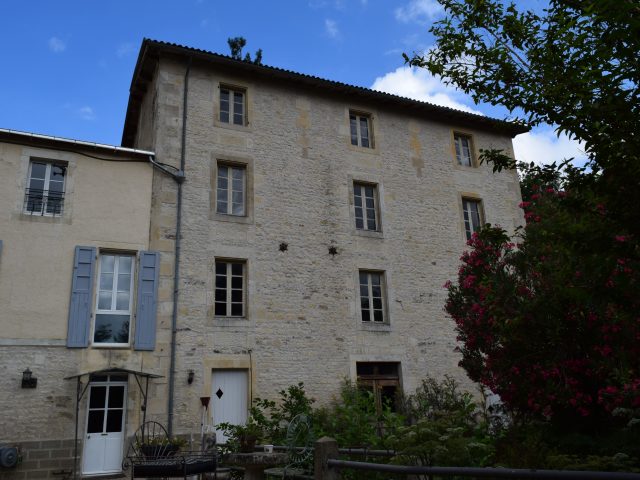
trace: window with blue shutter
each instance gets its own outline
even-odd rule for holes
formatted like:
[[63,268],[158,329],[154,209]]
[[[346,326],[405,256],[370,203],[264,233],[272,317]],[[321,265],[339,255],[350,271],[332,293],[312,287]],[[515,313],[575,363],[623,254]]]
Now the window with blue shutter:
[[68,324],[67,347],[78,348],[87,347],[89,342],[89,337],[91,314],[91,308],[93,300],[93,282],[95,265],[96,251],[96,247],[76,246],[72,282],[71,297],[70,302]]
[[138,278],[137,299],[134,348],[137,350],[154,350],[155,346],[156,332],[156,318],[160,256],[159,252],[140,251]]

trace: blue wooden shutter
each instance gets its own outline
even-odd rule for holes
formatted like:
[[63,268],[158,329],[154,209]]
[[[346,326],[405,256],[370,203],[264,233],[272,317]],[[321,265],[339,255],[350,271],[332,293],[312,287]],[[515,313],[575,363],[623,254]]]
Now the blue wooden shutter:
[[67,347],[71,347],[80,348],[88,346],[89,340],[90,325],[94,272],[95,267],[96,249],[95,247],[76,246],[72,282],[71,297],[70,302],[68,324]]
[[160,256],[159,252],[143,251],[140,254],[139,263],[137,297],[136,319],[134,348],[137,350],[154,350],[156,337],[156,317],[159,276]]

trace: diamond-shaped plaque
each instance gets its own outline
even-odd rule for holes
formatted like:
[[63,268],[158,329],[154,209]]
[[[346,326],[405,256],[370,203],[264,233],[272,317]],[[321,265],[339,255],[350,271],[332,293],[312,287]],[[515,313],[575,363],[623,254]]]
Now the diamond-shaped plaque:
[[219,399],[223,396],[223,391],[219,388],[215,394]]

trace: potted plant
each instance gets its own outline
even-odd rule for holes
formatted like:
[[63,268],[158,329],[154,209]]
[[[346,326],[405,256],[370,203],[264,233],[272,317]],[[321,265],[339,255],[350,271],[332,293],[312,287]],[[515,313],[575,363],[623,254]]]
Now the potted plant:
[[179,450],[187,444],[186,440],[181,438],[175,437],[171,438],[167,437],[155,437],[144,440],[144,443],[138,444],[138,448],[142,455],[148,458],[154,458],[174,456]]
[[252,418],[249,419],[245,425],[234,425],[227,423],[220,424],[219,427],[228,438],[226,445],[228,450],[243,453],[250,453],[254,451],[256,443],[261,440],[263,436],[263,432],[262,427]]

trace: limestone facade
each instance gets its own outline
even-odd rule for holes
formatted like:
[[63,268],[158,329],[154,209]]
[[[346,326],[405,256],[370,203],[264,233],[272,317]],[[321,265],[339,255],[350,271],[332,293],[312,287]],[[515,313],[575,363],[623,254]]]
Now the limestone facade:
[[[446,281],[455,277],[466,241],[463,217],[463,199],[478,200],[484,220],[512,231],[522,223],[518,178],[515,172],[494,173],[485,165],[478,165],[479,149],[498,148],[513,156],[511,137],[520,132],[519,127],[437,107],[425,112],[424,104],[267,67],[258,67],[201,51],[147,40],[142,49],[134,78],[130,102],[122,145],[157,151],[158,161],[179,167],[184,145],[185,177],[182,199],[182,225],[177,328],[176,384],[174,420],[178,432],[199,430],[201,414],[200,397],[215,397],[211,372],[233,370],[248,372],[248,397],[275,397],[278,391],[301,380],[320,405],[336,395],[343,379],[356,380],[358,363],[393,362],[398,368],[402,390],[410,393],[426,375],[450,374],[472,389],[460,367],[453,324],[443,311]],[[216,314],[216,262],[242,264],[244,313],[238,317]],[[217,212],[218,178],[224,166],[238,167],[245,173],[244,212],[237,216]],[[360,272],[379,274],[383,284],[384,322],[362,321],[359,282]],[[358,229],[355,222],[354,185],[360,183],[375,186],[379,227],[374,232]],[[177,186],[156,175],[152,211],[153,229],[169,231],[174,224],[163,199],[175,200]],[[219,111],[229,109],[224,91],[243,93],[244,117],[238,125],[222,120]],[[369,121],[370,147],[351,144],[350,115],[364,115]],[[471,142],[473,166],[463,166],[456,160],[455,139],[461,134]],[[193,384],[185,384],[189,370],[194,372]],[[161,234],[150,241],[163,242]]]

